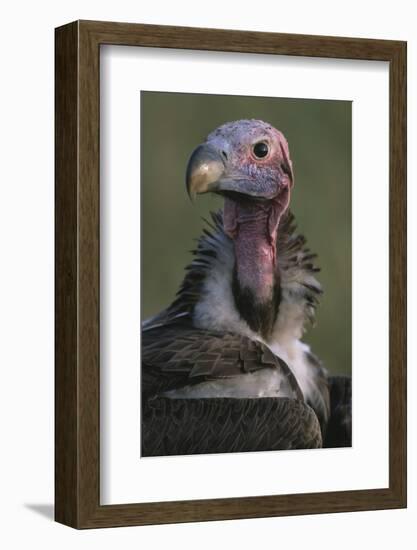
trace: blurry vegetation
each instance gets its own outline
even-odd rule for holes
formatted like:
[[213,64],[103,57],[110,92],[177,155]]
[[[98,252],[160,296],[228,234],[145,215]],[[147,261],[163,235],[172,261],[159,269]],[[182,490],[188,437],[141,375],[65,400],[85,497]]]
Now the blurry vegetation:
[[207,218],[210,211],[221,207],[223,201],[210,195],[199,198],[193,207],[185,191],[184,174],[189,155],[196,146],[203,141],[208,133],[225,122],[245,118],[257,118],[268,122],[283,132],[288,140],[295,173],[295,185],[292,195],[291,208],[296,217],[299,229],[308,238],[308,246],[318,254],[318,264],[322,269],[318,276],[325,292],[318,310],[316,327],[309,329],[305,339],[332,373],[350,373],[351,369],[351,101],[310,100],[149,92],[141,92],[141,178],[142,274],[141,297],[142,319],[154,314],[171,302],[182,279],[184,266],[191,260],[190,252],[204,225],[202,217]]

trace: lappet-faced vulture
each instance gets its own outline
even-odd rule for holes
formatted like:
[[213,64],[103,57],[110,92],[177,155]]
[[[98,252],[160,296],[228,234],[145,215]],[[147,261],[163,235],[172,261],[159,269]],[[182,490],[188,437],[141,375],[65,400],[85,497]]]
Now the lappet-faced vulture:
[[346,446],[351,445],[351,379],[330,376],[319,360],[301,339],[307,323],[312,321],[322,290],[316,278],[315,256],[306,247],[306,239],[298,234],[289,207],[294,178],[287,140],[282,133],[267,123],[257,120],[241,120],[221,125],[192,154],[186,171],[186,186],[190,197],[209,192],[224,197],[224,210],[212,215],[210,227],[204,230],[176,298],[168,308],[142,324],[142,456],[160,455]]

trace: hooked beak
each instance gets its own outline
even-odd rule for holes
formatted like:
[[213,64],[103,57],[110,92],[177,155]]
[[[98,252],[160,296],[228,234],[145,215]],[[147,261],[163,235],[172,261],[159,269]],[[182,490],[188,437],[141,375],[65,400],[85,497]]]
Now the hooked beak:
[[207,143],[198,146],[193,152],[188,163],[186,173],[186,188],[191,200],[195,199],[196,195],[218,190],[218,184],[225,172],[225,166],[222,157],[215,147]]

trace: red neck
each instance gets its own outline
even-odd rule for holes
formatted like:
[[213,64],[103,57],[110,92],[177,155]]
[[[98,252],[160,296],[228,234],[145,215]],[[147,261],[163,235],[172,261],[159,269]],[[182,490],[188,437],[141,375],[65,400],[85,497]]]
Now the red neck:
[[268,229],[268,223],[267,216],[259,216],[239,224],[234,241],[236,264],[236,274],[238,283],[242,290],[249,290],[260,304],[271,300],[277,275],[276,254],[276,241],[270,237]]

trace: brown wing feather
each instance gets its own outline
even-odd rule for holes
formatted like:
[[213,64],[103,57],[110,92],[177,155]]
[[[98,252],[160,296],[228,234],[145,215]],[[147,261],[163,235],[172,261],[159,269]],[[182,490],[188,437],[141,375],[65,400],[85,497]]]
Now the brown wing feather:
[[322,446],[322,437],[318,420],[313,410],[301,400],[282,398],[238,399],[219,398],[205,399],[171,399],[157,398],[149,402],[144,410],[142,436],[142,456],[159,456],[189,454],[233,452],[317,448]]
[[293,392],[294,398],[302,399],[302,395],[297,382],[292,372],[283,360],[277,357],[263,344],[232,333],[218,333],[194,328],[191,324],[182,322],[155,328],[142,332],[142,393],[148,398],[169,390],[204,381],[219,378],[232,377],[264,369],[278,369],[286,377]]

